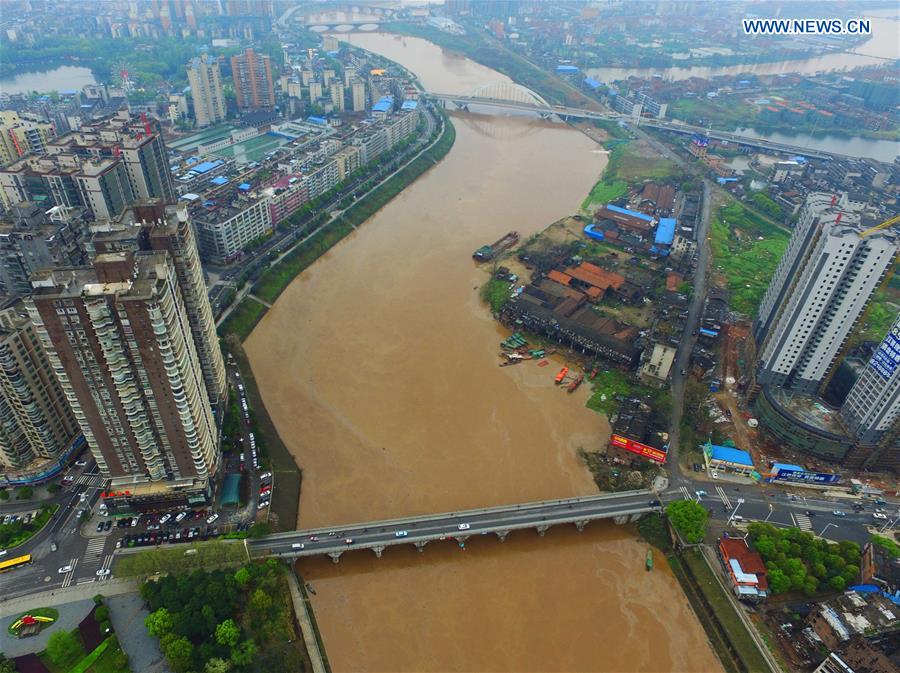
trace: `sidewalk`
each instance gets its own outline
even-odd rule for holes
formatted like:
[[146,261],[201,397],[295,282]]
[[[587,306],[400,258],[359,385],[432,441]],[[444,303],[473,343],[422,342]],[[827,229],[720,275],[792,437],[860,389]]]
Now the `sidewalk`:
[[314,673],[329,673],[329,669],[324,662],[308,610],[312,609],[301,594],[298,579],[293,570],[289,568],[288,573],[288,582],[295,613],[301,628],[306,649],[312,663]]
[[130,579],[113,579],[107,581],[95,582],[47,591],[29,594],[19,598],[0,602],[0,618],[39,607],[53,607],[85,599],[91,599],[99,593],[107,597],[139,592],[139,583]]

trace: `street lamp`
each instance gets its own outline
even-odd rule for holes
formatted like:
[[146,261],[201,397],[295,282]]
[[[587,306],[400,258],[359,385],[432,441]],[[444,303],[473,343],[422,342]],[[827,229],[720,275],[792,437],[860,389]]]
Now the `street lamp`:
[[837,524],[831,523],[827,523],[823,528],[819,535],[819,537],[823,537],[826,530],[830,527],[838,527]]
[[727,525],[731,524],[741,504],[742,504],[746,501],[742,498],[737,499],[737,504],[731,514],[728,520]]
[[767,522],[772,515],[774,511],[774,507],[772,503],[768,503],[769,512],[764,521],[765,522]]

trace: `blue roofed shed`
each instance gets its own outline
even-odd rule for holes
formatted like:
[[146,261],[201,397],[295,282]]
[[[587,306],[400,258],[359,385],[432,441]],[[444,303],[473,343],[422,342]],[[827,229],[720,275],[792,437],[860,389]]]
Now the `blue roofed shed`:
[[660,218],[655,237],[654,243],[657,245],[671,245],[673,241],[676,225],[676,218]]
[[210,180],[210,183],[217,186],[220,186],[228,183],[229,179],[223,176],[219,176]]
[[390,97],[382,97],[377,103],[373,105],[372,110],[374,112],[388,112],[392,109],[393,105],[393,99]]
[[242,183],[237,187],[242,191],[248,191],[252,188],[251,187],[250,183]]
[[792,464],[778,463],[777,462],[772,465],[772,473],[776,474],[783,470],[788,471],[805,471],[804,467]]
[[753,468],[753,463],[752,458],[748,452],[735,448],[716,445],[711,445],[712,452],[710,456],[711,461],[715,461],[739,468]]
[[327,125],[327,121],[325,118],[314,116],[310,116],[306,119],[310,123],[320,125]]
[[634,211],[607,203],[606,208],[611,211],[644,220],[650,222],[652,222],[654,218],[641,212]]
[[583,81],[584,84],[592,89],[596,89],[601,87],[602,83],[595,79],[591,77],[585,77]]
[[576,73],[580,70],[578,67],[570,65],[559,65],[555,68],[557,72],[563,74],[571,74]]
[[408,100],[403,102],[401,106],[401,110],[416,110],[418,103],[414,100]]

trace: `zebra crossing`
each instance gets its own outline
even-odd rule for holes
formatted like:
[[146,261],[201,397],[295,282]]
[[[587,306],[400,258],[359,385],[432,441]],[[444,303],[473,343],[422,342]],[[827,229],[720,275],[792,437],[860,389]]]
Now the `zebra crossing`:
[[99,487],[105,482],[104,478],[99,474],[81,474],[76,481],[76,485],[82,485],[90,487]]
[[812,523],[810,519],[806,514],[802,513],[792,513],[797,526],[799,528],[803,531],[808,532],[812,532],[813,528]]
[[92,566],[99,565],[102,557],[107,537],[96,537],[89,540],[86,551],[82,557],[83,564],[86,566]]
[[716,490],[723,504],[727,509],[731,510],[732,506],[731,502],[727,495],[721,486],[717,486]]

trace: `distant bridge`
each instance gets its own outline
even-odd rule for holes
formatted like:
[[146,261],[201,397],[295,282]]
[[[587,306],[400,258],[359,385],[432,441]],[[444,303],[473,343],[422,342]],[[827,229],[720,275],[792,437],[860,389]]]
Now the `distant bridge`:
[[609,111],[600,112],[578,108],[549,104],[527,88],[514,84],[498,83],[479,87],[470,95],[426,92],[425,96],[439,102],[446,107],[448,102],[462,109],[468,109],[469,104],[535,113],[544,118],[556,116],[564,119],[573,118],[607,120],[655,128],[687,135],[697,134],[714,139],[726,141],[748,147],[754,147],[785,154],[795,154],[817,159],[842,158],[855,158],[848,155],[820,151],[798,146],[687,124],[682,122],[633,116]]
[[580,532],[588,522],[600,519],[611,519],[620,524],[636,520],[648,512],[661,511],[662,506],[655,492],[647,490],[630,491],[558,500],[550,500],[421,516],[278,533],[246,541],[249,552],[255,558],[270,556],[293,558],[328,554],[336,564],[344,552],[364,549],[373,550],[379,559],[387,547],[412,543],[421,552],[430,541],[453,539],[462,548],[470,536],[495,534],[502,543],[512,530],[534,529],[542,536],[553,525],[574,524]]

